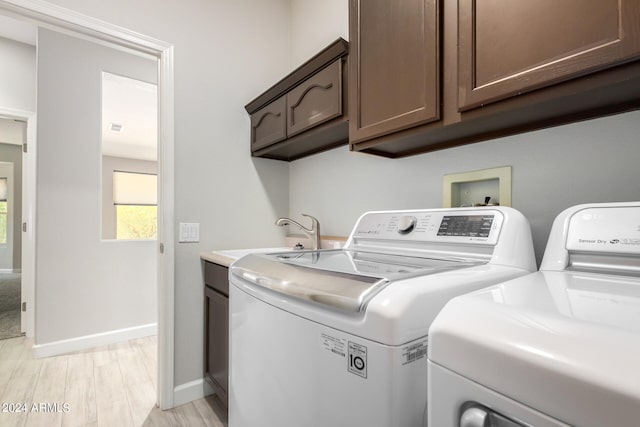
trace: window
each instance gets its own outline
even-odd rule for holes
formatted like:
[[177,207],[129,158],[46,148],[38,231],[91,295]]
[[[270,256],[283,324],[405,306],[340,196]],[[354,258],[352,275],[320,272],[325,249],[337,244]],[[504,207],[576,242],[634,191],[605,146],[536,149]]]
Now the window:
[[113,196],[116,213],[116,239],[122,240],[127,239],[157,239],[157,175],[132,172],[113,171]]
[[7,244],[7,229],[8,213],[7,190],[7,177],[3,178],[0,178],[0,244]]

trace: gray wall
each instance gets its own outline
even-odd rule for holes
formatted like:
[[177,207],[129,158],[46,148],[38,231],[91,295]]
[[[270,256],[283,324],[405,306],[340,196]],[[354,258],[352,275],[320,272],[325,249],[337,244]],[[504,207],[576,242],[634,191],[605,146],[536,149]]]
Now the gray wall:
[[537,259],[541,260],[552,221],[564,208],[580,203],[640,200],[640,111],[623,114],[425,154],[401,159],[387,159],[349,151],[344,147],[292,162],[290,169],[290,211],[294,216],[301,212],[311,213],[320,220],[325,235],[347,235],[360,214],[368,210],[387,209],[433,208],[442,206],[443,175],[502,166],[512,165],[512,206],[522,212],[531,222]]
[[13,236],[12,249],[13,255],[12,260],[12,266],[4,266],[0,268],[4,268],[21,269],[22,234],[21,230],[22,218],[22,147],[18,145],[0,143],[0,161],[13,163],[13,193],[14,197],[13,210]]
[[0,88],[0,107],[8,108],[26,111],[35,112],[36,75],[36,47],[0,37]]
[[158,173],[158,162],[109,156],[102,156],[102,239],[116,239],[116,231],[115,208],[113,200],[113,171],[138,172],[156,174]]
[[290,71],[289,40],[289,0],[192,0],[173,2],[114,0],[107,2],[95,0],[51,0],[54,4],[172,43],[175,47],[175,222],[200,222],[200,243],[176,244],[175,285],[175,386],[202,378],[202,344],[203,330],[202,277],[199,253],[215,249],[282,245],[284,230],[273,225],[275,218],[288,214],[288,165],[283,162],[251,158],[249,154],[249,118],[243,106]]

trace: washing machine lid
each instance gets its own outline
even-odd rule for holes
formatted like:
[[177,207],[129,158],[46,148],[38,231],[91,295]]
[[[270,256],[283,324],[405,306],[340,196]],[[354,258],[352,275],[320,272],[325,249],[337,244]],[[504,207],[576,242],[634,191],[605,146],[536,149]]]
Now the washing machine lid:
[[429,358],[434,362],[489,388],[572,425],[636,425],[640,405],[640,297],[640,277],[564,271],[560,272],[539,272],[452,300],[443,309],[430,328]]
[[432,274],[484,264],[483,261],[459,259],[440,259],[348,250],[297,251],[268,254],[251,254],[235,262],[231,267],[231,274],[249,283],[310,302],[353,313],[362,312],[372,297],[391,282],[411,277]]

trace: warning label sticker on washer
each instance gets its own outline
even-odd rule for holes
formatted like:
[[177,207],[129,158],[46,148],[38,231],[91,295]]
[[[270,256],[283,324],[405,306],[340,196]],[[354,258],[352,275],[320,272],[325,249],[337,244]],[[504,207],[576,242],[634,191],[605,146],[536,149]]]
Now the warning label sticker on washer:
[[352,373],[367,379],[367,347],[353,342],[349,341],[348,346],[348,371]]
[[321,333],[321,346],[327,350],[333,353],[342,357],[346,357],[346,340],[341,338],[336,337],[325,333]]
[[402,348],[402,358],[403,362],[402,365],[406,365],[417,361],[427,356],[428,342],[428,338],[419,341]]

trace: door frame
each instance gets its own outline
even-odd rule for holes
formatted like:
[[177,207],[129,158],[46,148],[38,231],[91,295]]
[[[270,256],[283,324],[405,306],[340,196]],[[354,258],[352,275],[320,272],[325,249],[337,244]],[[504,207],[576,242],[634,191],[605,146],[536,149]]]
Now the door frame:
[[[27,308],[26,312],[21,310],[21,332],[25,333],[27,337],[32,338],[34,334],[35,316],[33,308],[35,283],[34,277],[35,267],[35,235],[31,224],[35,224],[36,211],[35,206],[35,180],[36,172],[35,168],[36,138],[36,112],[9,108],[0,106],[0,115],[25,122],[26,137],[21,145],[22,157],[22,216],[19,220],[22,224],[27,224],[27,230],[21,227],[21,305],[26,302]],[[24,150],[24,143],[29,147],[28,152]],[[14,216],[14,222],[19,219]]]
[[[161,410],[172,408],[174,404],[174,260],[175,256],[174,233],[174,81],[174,49],[173,45],[59,6],[40,0],[0,0],[0,13],[31,22],[38,26],[64,32],[72,36],[104,43],[116,47],[123,47],[158,58],[158,157],[160,177],[158,185],[158,358],[157,402]],[[30,316],[34,316],[34,303],[32,298]],[[31,295],[35,296],[35,288]]]

